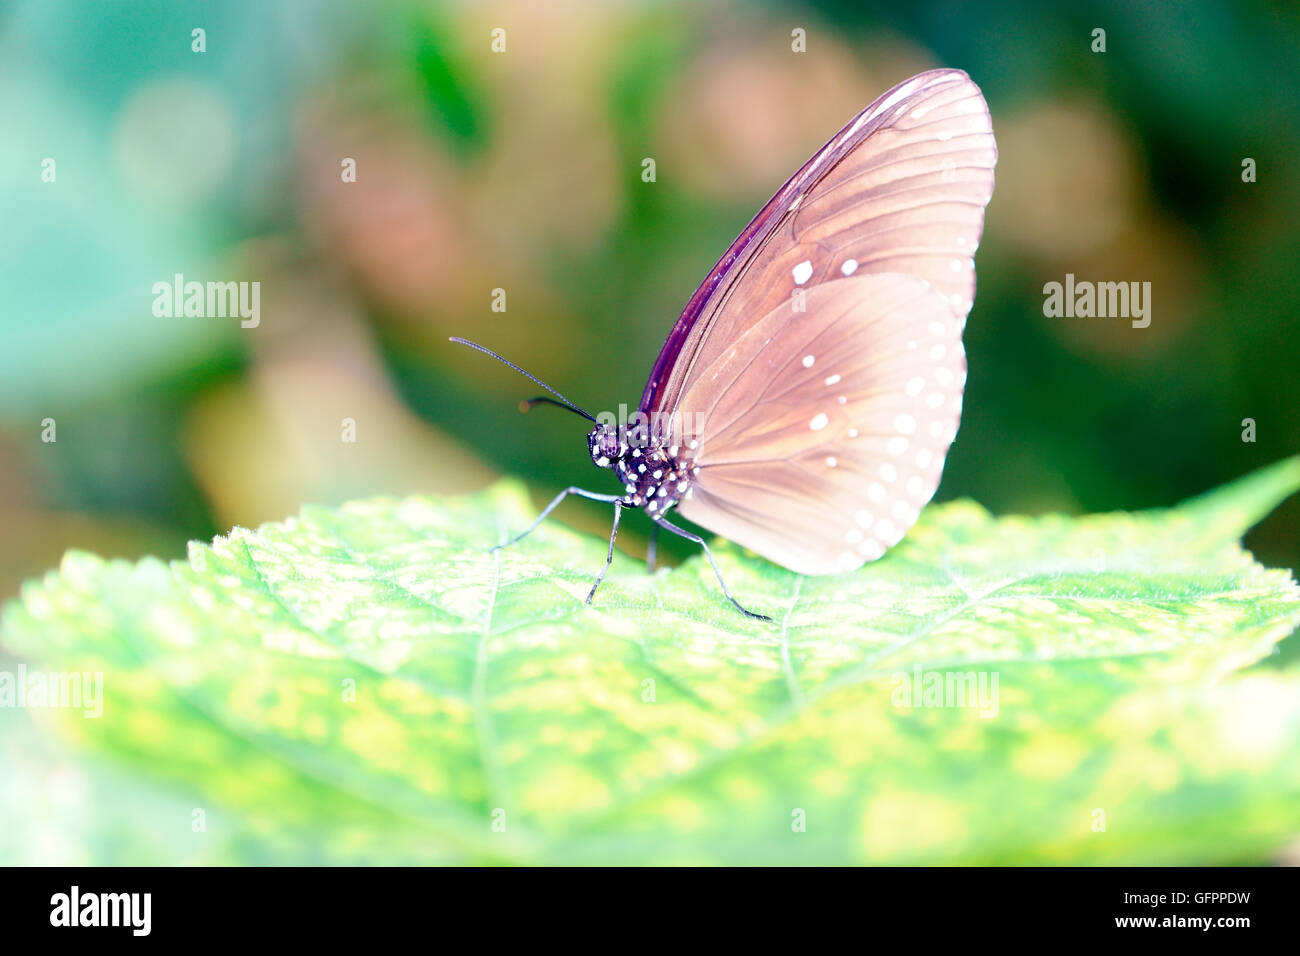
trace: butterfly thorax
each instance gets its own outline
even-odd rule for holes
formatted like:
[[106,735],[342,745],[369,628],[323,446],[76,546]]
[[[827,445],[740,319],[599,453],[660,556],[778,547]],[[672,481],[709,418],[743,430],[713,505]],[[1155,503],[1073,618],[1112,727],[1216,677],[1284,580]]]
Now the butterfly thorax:
[[700,468],[695,464],[695,441],[687,445],[671,444],[666,440],[655,437],[630,442],[627,426],[598,425],[588,436],[589,449],[594,463],[599,467],[612,468],[627,492],[621,501],[625,506],[643,508],[652,515],[663,514],[689,493]]

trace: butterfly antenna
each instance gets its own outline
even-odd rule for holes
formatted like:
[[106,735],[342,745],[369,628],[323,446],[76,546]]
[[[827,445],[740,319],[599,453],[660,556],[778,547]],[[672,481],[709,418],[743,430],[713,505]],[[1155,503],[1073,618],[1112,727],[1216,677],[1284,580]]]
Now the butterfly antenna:
[[548,396],[538,396],[520,401],[520,409],[524,412],[530,411],[535,405],[542,404],[548,404],[568,410],[572,410],[571,406]]
[[450,337],[450,341],[467,346],[486,354],[523,375],[558,398],[559,402],[546,398],[531,399],[524,403],[530,408],[536,403],[545,402],[552,404],[559,404],[593,422],[597,422],[596,418],[576,404],[566,398],[556,390],[528,372],[488,348],[463,338],[457,337]]

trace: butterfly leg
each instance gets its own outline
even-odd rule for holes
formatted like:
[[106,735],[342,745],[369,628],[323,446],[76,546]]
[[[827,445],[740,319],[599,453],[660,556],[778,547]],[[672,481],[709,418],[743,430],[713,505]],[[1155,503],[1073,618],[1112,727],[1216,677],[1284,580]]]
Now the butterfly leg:
[[614,517],[610,537],[606,563],[597,576],[586,598],[585,603],[591,604],[595,593],[612,563],[616,538],[623,506],[622,502],[616,498],[614,502]]
[[577,487],[571,486],[557,495],[542,511],[535,521],[524,531],[503,544],[496,545],[489,550],[493,552],[513,545],[534,531],[562,501],[568,494],[575,494],[593,500],[608,502],[617,502],[620,496],[591,492]]
[[715,573],[725,596],[738,610],[748,617],[770,623],[774,620],[767,616],[750,611],[739,603],[730,593],[713,556],[706,542],[699,536],[676,526],[664,519],[658,517],[654,522],[673,533],[696,543],[702,547],[707,558]]
[[657,545],[658,523],[652,523],[647,552],[647,569],[649,573],[653,574],[657,567]]

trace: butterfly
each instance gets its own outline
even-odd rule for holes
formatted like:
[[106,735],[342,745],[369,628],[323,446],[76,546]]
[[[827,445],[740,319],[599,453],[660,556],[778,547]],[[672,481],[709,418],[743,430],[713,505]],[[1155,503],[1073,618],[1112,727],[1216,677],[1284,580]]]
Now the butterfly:
[[975,292],[974,256],[993,189],[997,153],[988,107],[979,89],[962,70],[942,69],[922,73],[895,86],[852,119],[783,186],[739,235],[688,301],[653,366],[636,413],[626,423],[592,415],[548,385],[481,345],[453,337],[513,367],[551,393],[526,402],[558,404],[594,422],[587,448],[596,466],[612,469],[625,488],[620,495],[569,487],[554,498],[530,527],[500,547],[511,545],[533,531],[570,493],[614,504],[607,559],[585,600],[590,604],[611,563],[622,510],[640,507],[659,528],[700,544],[728,601],[748,617],[771,621],[733,598],[705,539],[669,520],[677,514],[799,574],[825,575],[852,571],[881,556],[902,538],[936,490],[959,423],[967,367],[961,337]]

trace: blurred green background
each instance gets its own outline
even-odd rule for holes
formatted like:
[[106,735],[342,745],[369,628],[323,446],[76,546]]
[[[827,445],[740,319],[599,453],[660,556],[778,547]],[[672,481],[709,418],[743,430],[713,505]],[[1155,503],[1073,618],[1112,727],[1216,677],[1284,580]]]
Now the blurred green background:
[[[574,481],[601,490],[612,480],[589,464],[581,421],[553,409],[515,410],[536,388],[510,371],[446,341],[460,333],[502,351],[582,404],[600,409],[635,403],[661,342],[697,282],[768,196],[857,110],[897,81],[935,65],[964,68],[985,90],[1000,147],[998,179],[978,260],[979,290],[966,335],[970,372],[963,422],[938,497],[972,496],[996,512],[1082,512],[1170,505],[1300,449],[1296,307],[1300,294],[1300,17],[1294,4],[1193,1],[1160,11],[1115,0],[1060,9],[1033,4],[709,3],[178,2],[11,0],[0,11],[0,408],[0,598],[74,546],[113,556],[183,556],[185,542],[362,495],[469,491],[506,472],[526,478],[539,499]],[[1126,320],[1044,318],[1042,286],[1065,276],[1153,283],[1152,325],[1134,330]],[[237,319],[155,318],[151,286],[180,272],[188,279],[261,281],[261,326],[243,330]],[[1300,504],[1292,500],[1246,540],[1264,563],[1297,567]],[[601,534],[609,527],[605,508],[571,503],[559,518]],[[646,526],[632,518],[623,546],[637,552]],[[807,53],[791,52],[793,28],[807,30]],[[1107,30],[1106,53],[1090,51],[1093,28]],[[1258,182],[1242,182],[1242,158],[1257,161]],[[57,421],[57,442],[40,441],[44,418]],[[342,419],[356,420],[357,442],[341,441]],[[506,30],[506,53],[491,52],[494,27]],[[642,182],[643,158],[656,159],[657,181]],[[343,159],[356,159],[357,182],[341,180]],[[205,29],[206,53],[191,50],[193,28]],[[56,182],[41,181],[44,159],[56,160]],[[1256,421],[1257,441],[1242,442],[1244,418]],[[490,309],[496,288],[508,295],[504,314]]]

